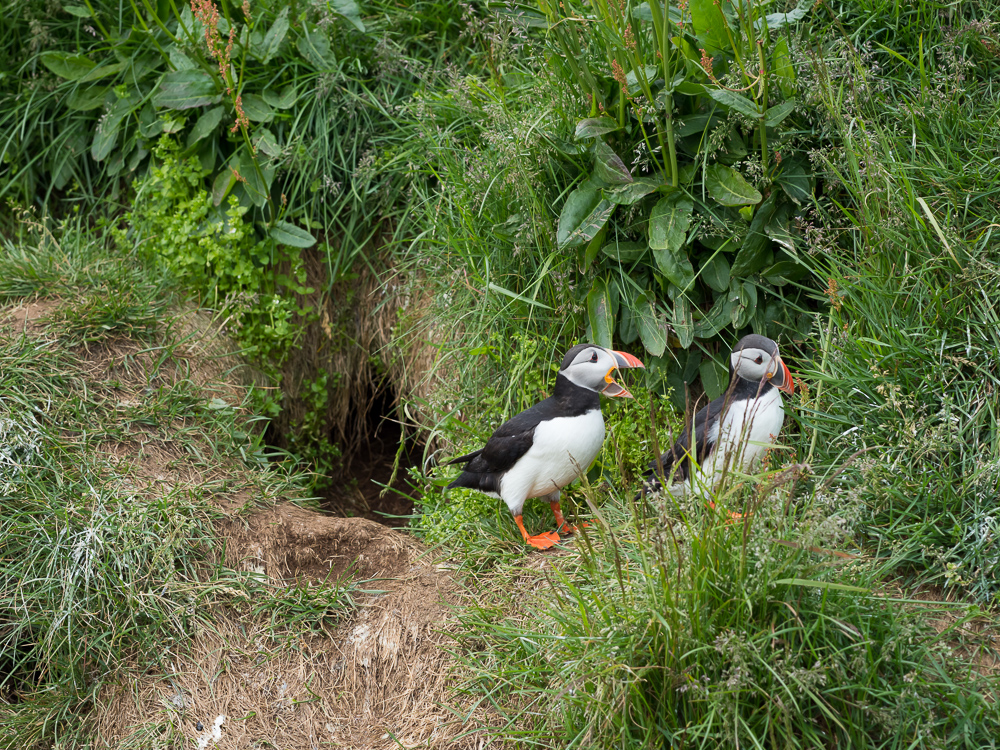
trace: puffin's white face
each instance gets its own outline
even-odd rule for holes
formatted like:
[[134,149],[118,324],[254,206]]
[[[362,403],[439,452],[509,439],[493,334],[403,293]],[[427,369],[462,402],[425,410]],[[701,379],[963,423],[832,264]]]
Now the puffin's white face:
[[631,397],[631,394],[614,380],[613,375],[618,368],[643,367],[642,363],[635,357],[626,353],[613,351],[594,345],[581,347],[568,364],[564,362],[561,373],[576,385],[605,395]]
[[746,348],[731,353],[731,364],[734,372],[744,379],[755,382],[763,380],[768,373],[773,375],[777,366],[773,360],[780,360],[777,354],[773,355],[769,352],[756,348]]
[[[750,345],[743,348],[738,348],[731,353],[731,365],[734,373],[745,380],[752,382],[770,381],[775,387],[790,394],[794,393],[794,381],[787,367],[782,361],[776,344],[768,339],[762,339],[770,345],[774,345],[772,350]],[[756,336],[755,339],[760,340],[764,337]]]

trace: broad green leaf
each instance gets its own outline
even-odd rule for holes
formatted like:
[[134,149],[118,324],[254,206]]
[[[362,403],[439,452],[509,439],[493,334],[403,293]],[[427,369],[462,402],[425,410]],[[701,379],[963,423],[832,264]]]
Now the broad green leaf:
[[682,348],[688,349],[694,341],[694,321],[690,303],[686,296],[682,294],[674,302],[672,318],[672,325]]
[[734,279],[730,293],[730,298],[733,303],[730,313],[731,323],[734,329],[738,330],[746,325],[752,318],[756,311],[757,301],[757,289],[750,281],[740,283]]
[[783,286],[788,283],[799,279],[807,273],[806,267],[796,261],[788,260],[784,260],[776,263],[761,271],[761,275],[769,282],[777,286]]
[[110,154],[116,143],[124,118],[131,113],[140,100],[135,93],[116,101],[107,114],[99,120],[91,145],[91,155],[94,161],[102,161]]
[[577,124],[575,134],[577,138],[595,137],[606,133],[615,131],[619,129],[619,125],[613,118],[605,116],[594,118],[589,118],[582,120]]
[[649,250],[648,245],[643,242],[613,242],[602,246],[601,252],[611,258],[624,263],[633,263],[641,259]]
[[651,292],[645,292],[635,300],[632,313],[636,319],[640,337],[646,350],[653,355],[658,357],[662,355],[666,348],[667,340],[667,328],[666,321],[657,313],[655,297]]
[[675,129],[675,133],[680,136],[687,136],[712,130],[724,121],[724,118],[716,114],[703,114],[688,116],[683,119],[683,125]]
[[693,206],[693,201],[687,195],[680,191],[675,191],[660,199],[652,210],[649,221],[649,245],[654,250],[667,250],[673,253],[679,251],[685,243],[687,230],[690,223]]
[[590,241],[585,248],[583,256],[583,265],[581,270],[585,270],[590,267],[603,245],[608,229],[606,224]]
[[614,185],[625,184],[633,182],[632,175],[620,157],[616,154],[612,148],[602,141],[598,140],[594,143],[595,163],[595,176],[602,181]]
[[622,343],[627,345],[632,343],[639,337],[638,322],[636,317],[633,313],[632,308],[629,304],[623,304],[620,309],[618,320],[618,338]]
[[761,115],[753,101],[734,92],[725,89],[709,88],[707,91],[710,97],[720,104],[737,111],[749,118],[754,119],[760,119]]
[[800,163],[796,161],[784,164],[783,172],[774,180],[794,202],[800,205],[811,200],[812,193],[809,179]]
[[40,54],[40,61],[52,72],[59,77],[69,80],[81,80],[87,74],[96,67],[95,63],[82,54],[72,54],[50,51]]
[[158,115],[152,104],[146,104],[139,113],[139,132],[145,138],[152,139],[164,132],[164,122]]
[[199,66],[175,44],[170,47],[168,51],[168,60],[175,70],[186,70],[195,69]]
[[728,369],[722,366],[711,357],[707,356],[700,362],[699,369],[701,377],[701,381],[709,400],[713,400],[722,395],[726,388],[728,383]]
[[86,111],[100,107],[104,102],[110,87],[108,86],[93,86],[89,87],[79,87],[74,90],[66,100],[66,106],[70,109],[78,111]]
[[704,39],[708,52],[712,54],[718,51],[729,47],[726,19],[717,4],[717,0],[690,0],[688,7],[690,12],[692,25],[699,39]]
[[315,237],[309,232],[289,222],[283,221],[279,221],[269,230],[270,237],[280,244],[298,248],[307,248],[313,246],[316,242]]
[[[648,2],[643,2],[633,8],[632,14],[635,19],[647,22],[652,22],[653,18],[652,11]],[[680,23],[684,20],[680,10],[674,7],[669,7],[668,12],[669,20],[676,24]],[[657,9],[658,17],[662,12],[662,4]]]
[[277,52],[289,29],[288,12],[288,8],[286,5],[279,13],[271,27],[265,35],[259,49],[255,50],[255,55],[261,63],[266,64],[270,61]]
[[267,123],[272,121],[274,117],[273,111],[263,98],[257,95],[248,93],[242,96],[242,102],[244,112],[249,120],[253,122]]
[[163,76],[153,98],[153,105],[169,109],[183,110],[210,104],[217,104],[221,99],[221,95],[211,75],[207,71],[193,69],[170,72]]
[[276,109],[288,109],[293,106],[297,98],[296,92],[293,86],[289,85],[282,88],[280,92],[269,88],[265,89],[262,93],[262,97],[267,104]]
[[731,311],[734,303],[728,291],[716,296],[713,306],[703,318],[695,322],[694,327],[695,334],[700,338],[711,338],[717,334],[731,322]]
[[647,195],[657,190],[664,183],[660,179],[649,177],[639,177],[628,183],[610,188],[604,188],[604,197],[613,203],[620,205],[631,205],[637,202]]
[[[638,74],[635,70],[631,70],[626,76],[626,84],[630,90],[634,90],[639,84]],[[643,67],[644,78],[648,82],[654,79],[657,75],[658,69],[655,65],[647,65]]]
[[491,282],[487,284],[487,289],[504,295],[529,305],[545,309],[551,310],[551,307],[540,302],[513,291],[500,286]]
[[768,109],[765,114],[765,125],[768,127],[775,127],[779,124],[789,115],[794,111],[797,101],[794,99],[789,99],[784,102]]
[[254,145],[259,151],[272,158],[281,154],[281,148],[271,130],[267,128],[262,128],[256,131],[252,140]]
[[731,275],[738,278],[747,276],[761,268],[768,248],[769,240],[765,232],[765,227],[774,215],[776,193],[772,193],[758,208],[750,225],[747,234],[733,263],[731,270]]
[[557,230],[557,246],[561,249],[585,244],[595,237],[607,222],[616,205],[603,199],[600,189],[586,183],[573,191],[566,200],[559,218]]
[[213,205],[219,206],[235,185],[237,181],[236,173],[234,173],[232,164],[227,164],[216,176],[213,181],[212,194]]
[[91,12],[87,7],[78,5],[62,5],[63,10],[69,14],[79,18],[87,18],[91,17]]
[[720,204],[724,206],[739,206],[759,203],[762,199],[762,195],[745,180],[741,174],[732,168],[715,162],[706,169],[705,183],[710,195]]
[[701,277],[710,288],[717,292],[721,292],[729,288],[730,282],[730,266],[728,260],[720,253],[716,253],[701,267]]
[[775,212],[771,219],[765,224],[765,234],[785,249],[794,252],[795,248],[794,240],[788,228],[788,224],[792,213],[789,204],[783,203]]
[[318,70],[323,71],[335,66],[330,50],[329,40],[321,29],[315,27],[311,32],[307,31],[298,41],[297,47],[300,54]]
[[[785,13],[776,13],[768,14],[765,18],[767,26],[770,30],[776,30],[781,28],[786,25],[794,23],[799,21],[806,17],[814,3],[813,0],[800,0],[795,9]],[[758,29],[762,29],[763,25],[762,20],[758,18],[756,25]]]
[[266,203],[269,195],[270,185],[274,172],[273,168],[265,168],[259,165],[252,154],[244,147],[240,156],[239,172],[244,181],[244,187],[250,199],[256,206],[261,207]]
[[116,75],[126,68],[128,64],[124,62],[118,62],[120,63],[104,64],[94,68],[80,78],[80,82],[89,82]]
[[587,296],[587,310],[594,344],[608,348],[612,346],[612,333],[614,329],[614,319],[608,287],[605,280],[599,277],[594,280],[590,291]]
[[218,127],[224,114],[224,107],[217,106],[202,113],[187,136],[186,143],[189,147],[213,133]]
[[795,92],[795,83],[796,77],[789,50],[787,39],[783,37],[775,43],[772,55],[773,65],[773,70],[778,79],[779,87],[785,97],[791,97]]
[[328,7],[342,16],[356,27],[358,31],[365,32],[365,27],[360,18],[360,10],[355,0],[328,0]]

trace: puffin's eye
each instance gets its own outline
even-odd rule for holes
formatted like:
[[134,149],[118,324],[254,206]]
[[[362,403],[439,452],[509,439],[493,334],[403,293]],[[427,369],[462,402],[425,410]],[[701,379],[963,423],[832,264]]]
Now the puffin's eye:
[[761,364],[763,360],[762,356],[760,355],[758,355],[755,360],[754,360],[756,364]]
[[591,356],[590,362],[595,363],[598,361],[598,355],[595,351]]

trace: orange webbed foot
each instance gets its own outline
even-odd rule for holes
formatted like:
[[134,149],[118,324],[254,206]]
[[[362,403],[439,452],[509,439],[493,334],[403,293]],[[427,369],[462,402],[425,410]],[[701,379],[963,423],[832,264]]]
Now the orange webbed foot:
[[525,542],[536,549],[541,550],[549,549],[560,542],[560,538],[558,533],[554,531],[552,532],[547,532],[533,536],[529,536],[525,538]]

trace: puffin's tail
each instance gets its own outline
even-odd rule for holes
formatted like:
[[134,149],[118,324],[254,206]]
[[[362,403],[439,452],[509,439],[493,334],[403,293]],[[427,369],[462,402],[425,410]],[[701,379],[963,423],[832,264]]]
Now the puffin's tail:
[[450,460],[442,464],[444,467],[458,463],[466,463],[478,456],[483,452],[483,448],[473,452]]

